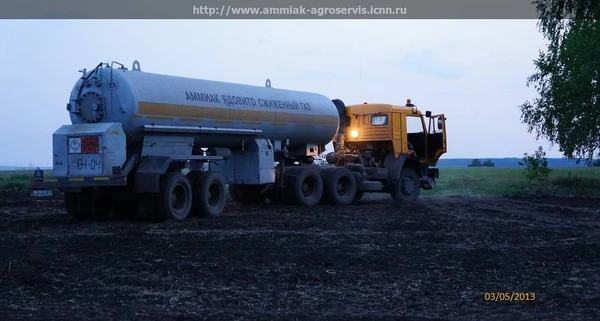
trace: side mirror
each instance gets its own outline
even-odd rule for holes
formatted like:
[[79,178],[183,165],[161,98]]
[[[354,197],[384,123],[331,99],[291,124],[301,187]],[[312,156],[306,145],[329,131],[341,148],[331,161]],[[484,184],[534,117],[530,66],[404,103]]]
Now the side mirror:
[[425,116],[429,118],[431,117],[432,113],[431,111],[426,111],[426,112]]
[[437,128],[441,130],[443,127],[442,119],[440,118],[438,118],[437,121]]

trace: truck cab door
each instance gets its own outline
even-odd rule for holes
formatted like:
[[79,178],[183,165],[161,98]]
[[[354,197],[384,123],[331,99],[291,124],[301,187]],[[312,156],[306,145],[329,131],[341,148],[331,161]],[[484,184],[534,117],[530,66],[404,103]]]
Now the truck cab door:
[[430,117],[429,122],[429,126],[427,138],[427,157],[430,164],[435,165],[441,156],[442,155],[447,152],[446,135],[446,129],[445,122],[446,118],[444,114],[438,114]]

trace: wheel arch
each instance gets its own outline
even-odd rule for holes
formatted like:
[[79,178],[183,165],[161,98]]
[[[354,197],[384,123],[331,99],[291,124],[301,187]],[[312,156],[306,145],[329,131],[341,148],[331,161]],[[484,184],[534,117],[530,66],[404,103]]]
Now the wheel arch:
[[409,168],[414,170],[417,174],[419,178],[422,178],[423,176],[418,158],[406,154],[402,154],[397,158],[390,154],[388,154],[384,161],[385,167],[388,171],[388,179],[391,181],[395,181],[399,180],[403,168]]

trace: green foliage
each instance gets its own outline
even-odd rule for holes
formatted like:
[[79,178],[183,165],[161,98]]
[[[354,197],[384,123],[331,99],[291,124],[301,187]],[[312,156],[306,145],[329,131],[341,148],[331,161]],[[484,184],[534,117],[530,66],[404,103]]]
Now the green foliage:
[[23,173],[15,172],[7,172],[12,174],[0,175],[0,190],[4,189],[7,190],[23,190],[29,187],[29,181],[32,177]]
[[[534,61],[536,72],[527,79],[527,86],[534,85],[540,96],[531,103],[527,101],[520,106],[522,122],[526,124],[528,132],[535,132],[537,138],[544,137],[554,144],[558,144],[562,153],[569,159],[585,160],[587,164],[591,163],[596,152],[600,154],[600,20],[596,20],[600,13],[600,1],[549,0],[543,1],[534,1],[540,16],[538,26],[549,42],[546,52],[540,52],[538,59]],[[576,18],[568,20],[562,18]]]
[[474,159],[471,164],[467,165],[469,167],[494,167],[495,165],[490,159],[486,160],[487,161],[482,162],[478,159]]
[[530,181],[536,180],[545,181],[548,177],[551,171],[552,170],[548,168],[548,164],[545,151],[544,152],[542,146],[539,146],[533,155],[529,155],[525,153],[523,158],[519,163],[520,166],[525,166],[525,170],[523,171],[523,175]]
[[471,161],[473,162],[472,163],[467,165],[467,167],[480,167],[481,165],[481,161],[479,159],[475,159]]

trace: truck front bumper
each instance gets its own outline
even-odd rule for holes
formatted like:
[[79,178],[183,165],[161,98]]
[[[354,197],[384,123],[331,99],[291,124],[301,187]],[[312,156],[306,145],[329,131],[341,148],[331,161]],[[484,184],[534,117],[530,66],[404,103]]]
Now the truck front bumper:
[[426,190],[429,190],[435,188],[436,184],[436,179],[439,178],[439,169],[437,168],[429,168],[427,172],[427,177],[425,177],[421,178],[421,187]]

